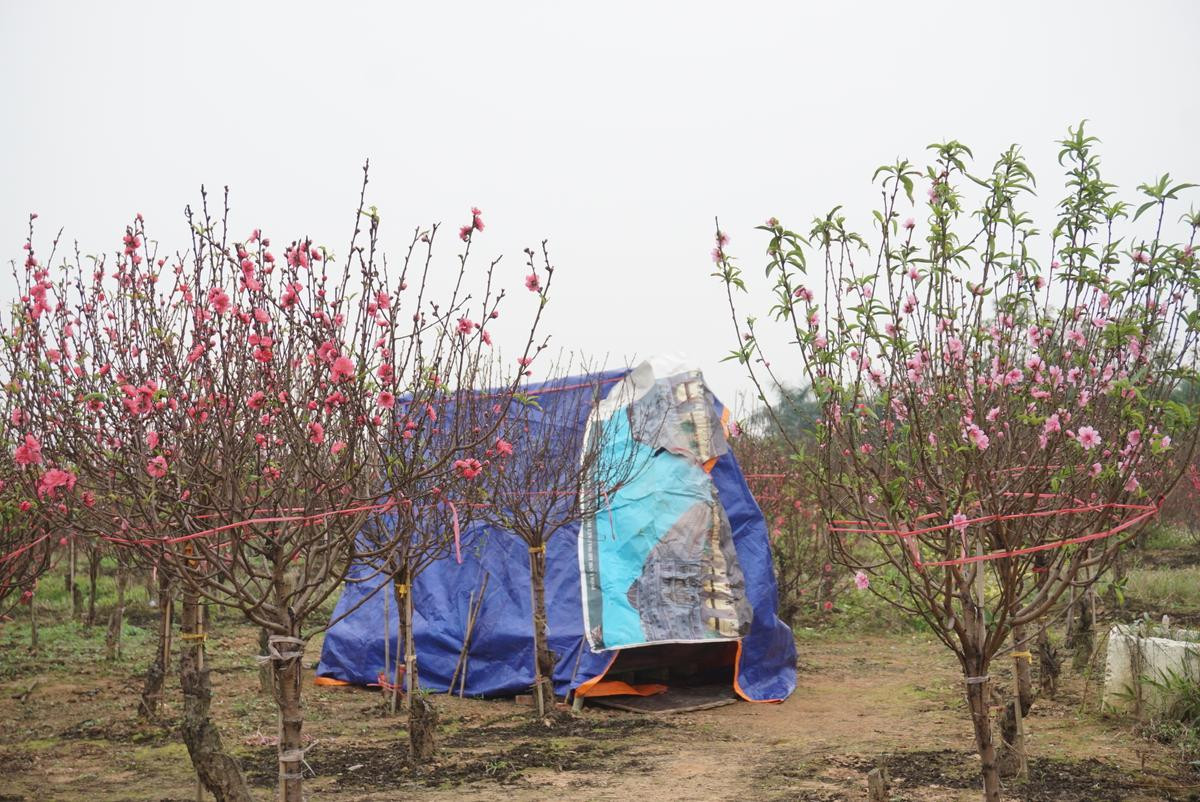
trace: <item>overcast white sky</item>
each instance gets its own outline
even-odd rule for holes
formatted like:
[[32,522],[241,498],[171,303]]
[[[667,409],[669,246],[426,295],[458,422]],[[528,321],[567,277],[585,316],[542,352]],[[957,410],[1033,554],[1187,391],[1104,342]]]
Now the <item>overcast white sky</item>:
[[[1082,117],[1102,140],[1107,174],[1133,197],[1135,184],[1167,171],[1181,179],[1199,181],[1200,4],[1192,2],[1050,3],[562,3],[73,3],[0,1],[0,241],[6,261],[18,255],[29,211],[40,212],[43,235],[61,227],[88,252],[117,249],[126,220],[140,210],[157,239],[173,249],[188,241],[181,211],[203,184],[233,189],[234,231],[258,226],[281,242],[305,234],[344,253],[364,158],[372,161],[370,201],[382,211],[386,246],[397,256],[414,225],[441,220],[454,229],[479,205],[489,226],[476,244],[484,254],[506,254],[506,278],[525,306],[520,249],[549,237],[559,271],[546,323],[558,346],[622,358],[683,351],[701,363],[714,390],[729,401],[748,386],[739,367],[719,361],[734,339],[709,257],[716,214],[754,278],[764,242],[752,227],[773,214],[797,227],[837,203],[847,203],[862,229],[868,228],[873,168],[902,154],[922,164],[925,144],[957,137],[986,164],[1011,141],[1023,144],[1037,174],[1045,212],[1062,192],[1053,142]],[[6,268],[0,300],[13,296]],[[767,307],[762,293],[744,309]]]

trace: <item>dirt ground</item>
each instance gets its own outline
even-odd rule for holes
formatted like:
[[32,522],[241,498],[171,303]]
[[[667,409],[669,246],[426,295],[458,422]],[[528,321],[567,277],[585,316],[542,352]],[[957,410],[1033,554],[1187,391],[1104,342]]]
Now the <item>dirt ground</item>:
[[[306,733],[311,736],[309,798],[325,800],[533,800],[572,798],[584,800],[865,800],[867,772],[882,760],[890,768],[894,800],[941,802],[979,799],[977,767],[957,670],[946,650],[923,635],[868,636],[824,634],[801,640],[798,691],[779,705],[740,703],[707,711],[655,717],[589,708],[580,716],[551,726],[531,720],[529,710],[510,701],[436,697],[441,715],[441,755],[434,765],[414,768],[407,762],[402,718],[385,716],[378,693],[357,689],[306,687]],[[134,713],[140,667],[133,656],[113,665],[94,661],[41,660],[7,671],[0,685],[0,800],[195,800],[196,790],[186,751],[169,722],[178,712],[177,687],[169,687],[167,726],[139,725]],[[1129,722],[1101,717],[1082,678],[1070,677],[1055,701],[1039,700],[1029,721],[1031,780],[1007,785],[1006,799],[1105,802],[1200,798],[1200,775],[1181,764],[1168,749],[1134,735]],[[217,721],[260,800],[274,797],[274,702],[259,695],[251,631],[225,626],[226,636],[210,639]]]

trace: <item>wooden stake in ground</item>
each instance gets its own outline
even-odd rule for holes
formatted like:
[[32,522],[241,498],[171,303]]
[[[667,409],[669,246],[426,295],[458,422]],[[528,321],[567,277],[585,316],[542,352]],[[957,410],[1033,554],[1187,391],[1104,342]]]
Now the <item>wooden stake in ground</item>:
[[[1018,762],[1018,777],[1024,780],[1028,780],[1028,768],[1023,709],[1024,705],[1023,694],[1025,690],[1022,686],[1022,673],[1023,669],[1027,671],[1032,659],[1032,653],[1028,650],[1026,640],[1017,638],[1021,634],[1014,628],[1014,650],[1012,654],[1014,662],[1014,695],[1013,706],[1016,728],[1013,745],[1017,754]],[[1022,660],[1027,662],[1022,666]]]
[[459,694],[460,698],[464,697],[468,665],[470,644],[475,624],[482,606],[489,578],[489,574],[484,570],[478,589],[473,592],[468,609],[468,618],[465,629],[463,642],[456,668],[449,687],[452,693],[456,678],[459,684]]
[[[391,711],[396,712],[398,696],[401,692],[401,684],[405,682],[404,709],[410,713],[410,741],[414,736],[412,730],[412,718],[411,697],[417,686],[415,641],[412,635],[413,622],[410,589],[410,575],[406,565],[403,575],[403,582],[393,578],[399,625],[398,629],[397,650],[392,678],[391,701]],[[404,670],[402,678],[400,655],[401,647],[404,655]]]
[[[383,598],[384,642],[384,652],[383,671],[381,677],[381,682],[386,682],[391,664],[390,659],[390,607],[388,594],[384,593]],[[390,713],[394,715],[396,711],[396,701],[394,691],[389,694],[390,698]]]
[[877,767],[869,771],[867,776],[868,782],[868,802],[889,802],[891,781],[888,769],[884,761],[881,758]]
[[466,654],[470,628],[472,623],[472,614],[474,610],[475,597],[478,590],[477,588],[472,590],[468,602],[467,620],[464,626],[464,632],[463,641],[460,651],[449,685],[449,692],[452,693],[461,671]]

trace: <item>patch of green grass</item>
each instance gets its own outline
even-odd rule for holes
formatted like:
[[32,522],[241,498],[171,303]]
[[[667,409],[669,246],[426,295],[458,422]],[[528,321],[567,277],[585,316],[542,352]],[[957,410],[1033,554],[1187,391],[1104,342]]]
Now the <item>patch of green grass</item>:
[[852,586],[835,596],[833,609],[827,612],[814,613],[800,617],[793,628],[797,638],[801,640],[815,640],[826,636],[857,632],[867,634],[904,633],[929,633],[929,626],[922,618],[908,614],[883,599],[868,591],[859,591]]
[[[64,560],[58,569],[42,578],[38,584],[37,599],[42,609],[66,613],[71,608],[71,600],[67,586],[67,573]],[[101,561],[96,587],[96,603],[98,612],[103,609],[106,613],[116,602],[116,562],[109,557]],[[127,607],[137,604],[146,605],[150,598],[146,588],[145,571],[131,571],[128,577],[125,602]],[[88,601],[89,587],[88,567],[86,560],[81,554],[76,563],[75,583],[81,592],[85,610]]]
[[1149,528],[1145,536],[1145,548],[1153,550],[1168,550],[1192,547],[1196,545],[1196,537],[1184,527],[1174,524],[1163,523]]
[[1191,610],[1200,609],[1200,567],[1193,566],[1184,568],[1132,569],[1128,572],[1125,593],[1140,605],[1149,605],[1153,607],[1153,613],[1184,609]]
[[[252,721],[259,720],[277,708],[274,699],[255,694],[242,696],[233,702],[232,710],[238,717],[242,718],[247,725]],[[307,716],[312,721],[312,715]]]
[[186,745],[180,741],[154,746],[139,746],[132,749],[130,755],[134,761],[140,764],[155,760],[164,760],[175,761],[189,759]]
[[[104,665],[106,626],[99,624],[89,628],[76,621],[39,621],[39,649],[36,655],[30,652],[30,624],[27,616],[5,624],[0,630],[0,680],[43,671],[73,672],[83,665]],[[154,639],[154,633],[125,621],[122,631],[122,654],[125,661],[141,654]]]
[[45,739],[33,739],[22,742],[19,746],[25,751],[44,751],[52,748],[56,746],[61,742],[56,738],[47,738]]

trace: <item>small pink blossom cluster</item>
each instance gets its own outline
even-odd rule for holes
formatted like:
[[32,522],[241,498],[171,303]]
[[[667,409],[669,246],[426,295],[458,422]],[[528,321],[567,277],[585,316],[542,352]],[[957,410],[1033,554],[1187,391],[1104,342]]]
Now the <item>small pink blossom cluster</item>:
[[482,231],[484,228],[484,222],[482,221],[481,212],[478,208],[472,207],[471,211],[472,217],[471,223],[461,227],[459,233],[460,239],[465,242],[469,240],[473,231]]
[[458,475],[463,478],[468,480],[472,480],[478,477],[483,471],[483,465],[479,460],[472,458],[464,459],[455,460],[453,464],[453,468]]

